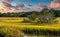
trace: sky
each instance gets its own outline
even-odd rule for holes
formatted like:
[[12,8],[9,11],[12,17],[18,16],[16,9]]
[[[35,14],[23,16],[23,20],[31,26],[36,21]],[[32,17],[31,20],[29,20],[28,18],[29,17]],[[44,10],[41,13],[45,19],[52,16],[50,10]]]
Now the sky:
[[18,12],[22,12],[35,11],[40,11],[44,8],[53,8],[59,10],[60,10],[60,0],[1,0],[0,3],[0,11],[3,12],[1,11],[8,12],[15,12],[13,11],[17,12],[20,11]]
[[12,0],[13,5],[15,2],[15,4],[19,2],[24,3],[26,5],[30,4],[34,6],[35,6],[39,3],[46,5],[50,3],[52,0]]

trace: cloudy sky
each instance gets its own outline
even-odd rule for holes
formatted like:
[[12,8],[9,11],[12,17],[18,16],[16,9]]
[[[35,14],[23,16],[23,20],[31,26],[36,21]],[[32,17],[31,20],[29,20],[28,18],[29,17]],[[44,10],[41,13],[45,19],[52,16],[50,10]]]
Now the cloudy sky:
[[46,4],[45,5],[50,3],[52,0],[12,0],[11,2],[16,4],[16,3],[20,2],[26,4],[24,5],[29,5],[30,4],[34,6],[40,3],[42,4]]
[[1,0],[0,3],[0,12],[15,12],[13,11],[18,12],[22,12],[35,11],[39,11],[43,9],[44,8],[50,8],[59,9],[60,11],[60,0]]

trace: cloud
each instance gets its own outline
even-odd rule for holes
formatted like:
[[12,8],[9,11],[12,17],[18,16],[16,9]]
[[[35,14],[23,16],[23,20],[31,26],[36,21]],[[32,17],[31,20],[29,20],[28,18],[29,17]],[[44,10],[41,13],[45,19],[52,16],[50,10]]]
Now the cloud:
[[2,1],[0,5],[0,12],[6,12],[4,13],[9,12],[27,12],[32,11],[32,9],[28,7],[24,7],[26,6],[22,3],[17,3],[17,5],[16,6],[12,6],[11,4],[4,1]]
[[44,5],[40,3],[39,2],[37,6],[43,8],[47,8],[47,5]]
[[11,0],[10,0],[6,0],[4,1],[11,2]]
[[17,5],[15,6],[20,7],[24,7],[24,4],[22,3],[17,3]]
[[11,12],[13,9],[13,11],[17,8],[13,8],[15,7],[13,6],[9,3],[5,1],[2,1],[0,4],[0,12]]
[[[25,7],[23,3],[17,3],[17,5],[16,6],[12,6],[11,4],[4,1],[2,1],[0,5],[0,12],[5,12],[3,13],[10,12],[27,12],[32,11],[32,9],[28,7]],[[19,8],[20,8],[20,9],[19,10]]]
[[[16,3],[16,6],[12,6],[10,3],[4,1],[1,2],[2,3],[2,6],[0,7],[0,10],[2,12],[4,11],[4,12],[29,12],[29,11],[41,11],[43,8],[46,8],[48,6],[38,3],[37,6],[33,6],[33,5],[29,4],[25,6],[24,4],[19,2],[19,3]],[[2,7],[2,8],[1,8]]]
[[53,0],[53,2],[60,3],[60,0]]
[[56,9],[60,8],[60,0],[54,0],[50,3],[49,8],[53,8]]
[[27,5],[31,7],[33,5],[29,4]]
[[4,2],[11,3],[12,0],[3,0]]
[[36,11],[40,11],[44,8],[46,8],[46,6],[40,3],[38,3],[37,6],[33,7],[33,10]]
[[12,5],[8,3],[3,1],[1,4],[3,5],[3,8],[10,10],[11,10]]
[[3,1],[2,4],[7,7],[11,7],[12,5],[8,3]]
[[26,0],[27,2],[31,2],[33,0]]

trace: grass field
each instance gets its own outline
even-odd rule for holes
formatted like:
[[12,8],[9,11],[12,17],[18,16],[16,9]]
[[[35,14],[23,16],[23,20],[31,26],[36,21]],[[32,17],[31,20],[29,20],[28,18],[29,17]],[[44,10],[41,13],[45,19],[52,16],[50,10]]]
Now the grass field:
[[[40,29],[47,30],[47,29],[52,31],[55,30],[57,31],[60,30],[60,24],[55,23],[53,24],[35,24],[35,25],[32,23],[19,23],[23,21],[23,18],[16,17],[18,18],[14,17],[0,17],[0,32],[2,32],[2,31],[6,33],[8,33],[5,35],[9,34],[9,33],[13,35],[20,35],[18,34],[22,35],[26,35],[21,31],[27,28],[28,29],[33,30],[31,29],[35,29],[39,30]],[[7,35],[6,37],[8,37]],[[16,33],[15,34],[15,32],[16,32]],[[39,35],[39,37],[40,37],[40,36]]]

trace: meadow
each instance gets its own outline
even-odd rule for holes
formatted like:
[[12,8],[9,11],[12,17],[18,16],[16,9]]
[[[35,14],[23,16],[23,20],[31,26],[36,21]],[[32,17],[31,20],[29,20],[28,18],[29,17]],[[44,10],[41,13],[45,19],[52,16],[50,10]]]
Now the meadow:
[[[29,37],[34,37],[34,35],[38,35],[38,37],[52,37],[50,36],[54,37],[59,37],[60,35],[60,24],[59,23],[47,24],[40,24],[28,23],[22,23],[22,22],[24,18],[20,17],[21,18],[17,17],[0,17],[0,36],[3,36],[4,34],[4,37],[24,37],[25,35],[29,35]],[[43,36],[44,35],[46,36]],[[54,35],[55,36],[53,36],[53,35]]]

